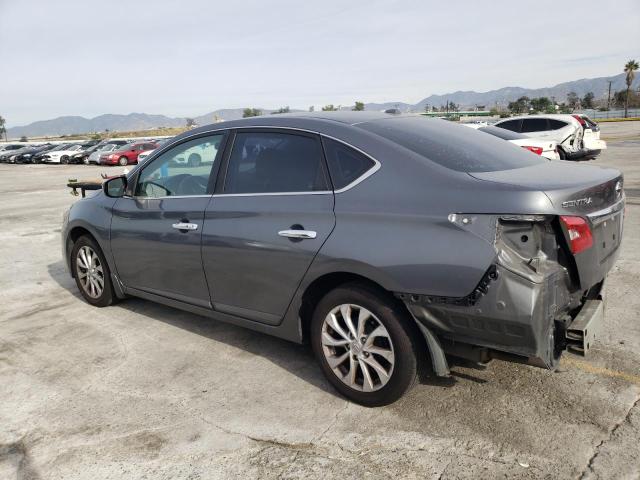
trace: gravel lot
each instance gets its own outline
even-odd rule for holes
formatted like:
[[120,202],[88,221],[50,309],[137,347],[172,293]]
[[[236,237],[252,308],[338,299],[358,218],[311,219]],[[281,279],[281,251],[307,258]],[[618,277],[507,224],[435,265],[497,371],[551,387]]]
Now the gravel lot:
[[607,321],[604,336],[588,359],[566,355],[557,373],[495,361],[482,368],[466,364],[454,365],[451,380],[426,379],[406,397],[388,408],[366,409],[340,399],[325,381],[307,348],[137,299],[128,300],[108,309],[95,309],[84,303],[62,264],[59,235],[62,213],[75,200],[64,186],[66,178],[91,178],[108,169],[82,166],[0,165],[0,416],[0,479],[149,478],[355,478],[640,478],[640,187],[640,122],[601,124],[609,149],[595,162],[624,170],[628,203],[622,254],[608,281]]

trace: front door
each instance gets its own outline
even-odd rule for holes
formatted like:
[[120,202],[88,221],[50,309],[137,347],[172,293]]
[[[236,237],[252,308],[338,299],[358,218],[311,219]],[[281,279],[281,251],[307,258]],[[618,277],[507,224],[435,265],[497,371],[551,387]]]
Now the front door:
[[298,286],[318,251],[331,232],[335,224],[333,193],[329,182],[319,137],[314,135],[274,130],[237,130],[227,166],[225,180],[220,194],[215,195],[206,211],[202,248],[204,266],[215,310],[272,325],[281,321]]
[[[146,164],[133,181],[129,196],[118,199],[113,209],[111,229],[111,246],[119,279],[128,287],[201,306],[210,307],[211,303],[202,265],[201,246],[205,209],[210,200],[221,155],[224,134],[217,134],[200,137],[180,144],[168,150]],[[181,163],[182,158],[193,159],[188,163]]]

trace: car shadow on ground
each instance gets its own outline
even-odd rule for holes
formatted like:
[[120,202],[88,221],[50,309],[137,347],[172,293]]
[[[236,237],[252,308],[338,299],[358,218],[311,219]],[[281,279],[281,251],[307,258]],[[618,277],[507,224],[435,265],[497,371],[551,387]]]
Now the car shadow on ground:
[[[170,325],[253,354],[264,358],[317,388],[335,395],[339,395],[326,380],[316,362],[310,345],[306,344],[301,345],[248,329],[187,312],[178,309],[142,299],[132,297],[118,302],[117,307]],[[484,384],[484,379],[477,378],[470,374],[452,371],[450,378],[436,377],[431,367],[428,353],[425,351],[425,361],[419,376],[419,384],[443,387],[453,387],[461,379]],[[63,260],[48,266],[49,275],[60,286],[82,301],[84,300],[78,291],[75,282],[67,272]],[[483,368],[460,359],[448,357],[451,367],[458,366],[472,369]]]

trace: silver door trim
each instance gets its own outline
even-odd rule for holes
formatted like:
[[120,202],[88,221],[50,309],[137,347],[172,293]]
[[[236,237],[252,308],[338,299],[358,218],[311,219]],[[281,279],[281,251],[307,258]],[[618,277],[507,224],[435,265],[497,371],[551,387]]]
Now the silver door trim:
[[284,237],[288,238],[301,239],[315,239],[317,235],[317,231],[304,230],[300,230],[289,229],[285,230],[278,231],[278,235]]
[[187,230],[194,231],[198,229],[198,224],[185,222],[180,222],[172,224],[172,228],[179,230]]

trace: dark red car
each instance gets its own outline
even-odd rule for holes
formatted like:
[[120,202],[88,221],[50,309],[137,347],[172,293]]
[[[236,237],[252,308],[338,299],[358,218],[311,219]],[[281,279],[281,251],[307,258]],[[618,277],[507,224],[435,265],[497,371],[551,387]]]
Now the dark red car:
[[138,155],[143,151],[155,149],[158,145],[154,142],[137,142],[135,143],[127,144],[114,151],[105,153],[100,156],[99,161],[99,165],[118,165],[125,166],[129,164],[137,164],[138,160]]

